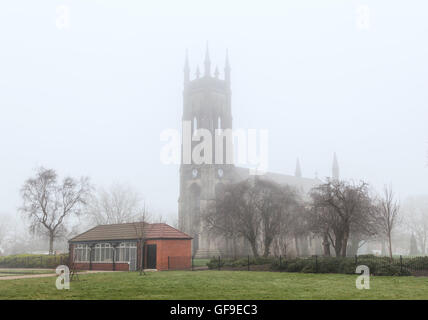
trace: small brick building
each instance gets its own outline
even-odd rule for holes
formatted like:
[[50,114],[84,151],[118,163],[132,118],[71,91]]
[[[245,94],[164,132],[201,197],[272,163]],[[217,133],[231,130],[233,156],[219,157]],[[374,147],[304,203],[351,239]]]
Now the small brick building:
[[191,269],[191,242],[192,238],[188,235],[164,223],[157,223],[151,224],[138,222],[132,223],[101,225],[97,226],[69,240],[69,254],[76,269],[91,270],[107,270],[130,271],[139,270],[141,264],[146,269],[168,270],[187,269]]

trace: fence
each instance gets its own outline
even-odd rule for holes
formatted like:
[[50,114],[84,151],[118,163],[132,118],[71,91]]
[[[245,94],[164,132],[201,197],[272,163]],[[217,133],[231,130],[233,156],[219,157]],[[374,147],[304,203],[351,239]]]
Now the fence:
[[[369,267],[371,275],[428,275],[428,256],[397,256],[392,258],[369,255],[363,255],[351,257],[327,257],[314,255],[309,257],[287,258],[281,256],[277,257],[255,257],[251,256],[235,257],[220,256],[204,259],[199,259],[187,257],[168,257],[168,270],[199,270],[203,269],[218,270],[255,271],[301,272],[306,273],[334,273],[355,274],[357,265],[365,265]],[[187,260],[187,264],[182,262]]]
[[68,265],[68,255],[67,254],[63,255],[21,255],[0,257],[0,268],[55,268],[59,265]]

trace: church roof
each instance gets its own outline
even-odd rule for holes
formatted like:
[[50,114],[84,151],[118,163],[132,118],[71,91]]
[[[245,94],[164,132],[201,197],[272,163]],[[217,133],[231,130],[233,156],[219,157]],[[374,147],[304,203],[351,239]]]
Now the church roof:
[[154,223],[152,224],[140,222],[134,223],[113,224],[103,225],[99,225],[69,240],[69,242],[101,241],[114,240],[131,240],[140,238],[142,233],[145,240],[146,239],[192,239],[192,237],[164,223]]
[[[290,175],[283,174],[270,172],[268,172],[259,176],[260,178],[270,180],[282,185],[289,185],[295,187],[302,192],[307,193],[314,187],[320,184],[321,180],[317,179],[298,177]],[[250,176],[248,168],[236,167],[236,171],[240,179],[243,180],[247,179]]]

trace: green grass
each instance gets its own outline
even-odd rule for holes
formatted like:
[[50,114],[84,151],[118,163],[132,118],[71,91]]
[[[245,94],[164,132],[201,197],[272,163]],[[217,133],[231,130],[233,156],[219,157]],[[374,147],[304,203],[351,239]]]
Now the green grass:
[[371,277],[370,290],[358,290],[355,286],[356,275],[328,274],[316,274],[265,272],[225,271],[171,271],[167,272],[151,272],[141,276],[136,272],[99,273],[80,275],[80,280],[71,282],[71,290],[57,290],[55,286],[56,277],[12,280],[0,280],[0,299],[368,299],[428,299],[428,278],[422,277]]

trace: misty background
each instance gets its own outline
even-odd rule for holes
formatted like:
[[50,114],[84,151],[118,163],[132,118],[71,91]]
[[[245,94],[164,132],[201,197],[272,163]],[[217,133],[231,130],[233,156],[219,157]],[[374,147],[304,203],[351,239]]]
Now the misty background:
[[[222,78],[226,48],[228,49],[232,72],[232,108],[234,128],[269,129],[269,171],[294,174],[296,158],[300,159],[303,176],[324,178],[331,175],[333,152],[337,153],[342,178],[368,181],[376,188],[391,183],[400,199],[427,193],[428,101],[427,79],[428,67],[427,18],[428,4],[422,1],[348,1],[196,1],[17,1],[0,3],[0,217],[9,219],[16,228],[25,228],[18,210],[21,204],[19,189],[39,165],[57,170],[60,176],[88,176],[97,187],[106,187],[116,182],[130,184],[143,195],[151,211],[164,217],[171,223],[176,219],[179,187],[179,165],[162,165],[159,153],[164,144],[159,137],[163,129],[181,129],[184,55],[188,49],[192,78],[197,66],[202,67],[207,40],[213,69],[218,66]],[[67,6],[70,14],[69,28],[61,29],[56,24],[58,6]],[[358,28],[360,6],[367,6],[370,12],[368,28]]]

